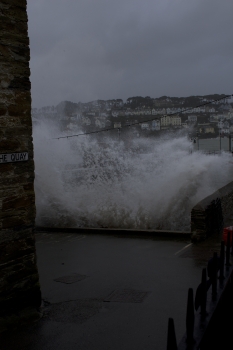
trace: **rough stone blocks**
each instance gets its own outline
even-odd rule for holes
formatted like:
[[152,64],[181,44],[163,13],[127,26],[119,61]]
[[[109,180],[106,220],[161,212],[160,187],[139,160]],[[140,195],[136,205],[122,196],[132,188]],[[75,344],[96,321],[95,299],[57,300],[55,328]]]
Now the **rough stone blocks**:
[[28,160],[24,161],[4,163],[0,162],[0,283],[0,317],[4,317],[23,308],[38,308],[40,304],[40,293],[39,280],[36,262],[34,231],[35,214],[34,177],[34,170],[31,114],[30,75],[29,62],[30,56],[27,23],[26,0],[0,0],[0,130],[0,154],[28,152]]

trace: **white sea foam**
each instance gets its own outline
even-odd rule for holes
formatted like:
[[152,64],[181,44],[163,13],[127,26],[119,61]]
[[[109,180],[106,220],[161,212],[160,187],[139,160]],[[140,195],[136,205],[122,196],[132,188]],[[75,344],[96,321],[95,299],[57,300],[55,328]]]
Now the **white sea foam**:
[[35,183],[37,215],[36,220],[37,225],[72,227],[84,226],[91,227],[132,228],[186,230],[190,230],[190,213],[193,206],[200,200],[232,180],[233,169],[232,158],[229,154],[224,153],[220,156],[205,155],[197,152],[190,153],[190,143],[185,136],[161,137],[153,139],[137,138],[133,140],[126,146],[123,141],[114,141],[103,135],[102,144],[92,136],[81,136],[74,138],[57,140],[52,138],[61,134],[59,130],[51,123],[43,121],[35,126],[33,131],[35,159]]

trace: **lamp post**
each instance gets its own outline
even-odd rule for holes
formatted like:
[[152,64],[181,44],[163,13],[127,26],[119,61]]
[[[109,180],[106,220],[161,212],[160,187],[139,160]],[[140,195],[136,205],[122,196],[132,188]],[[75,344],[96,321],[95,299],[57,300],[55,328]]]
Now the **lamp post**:
[[197,150],[199,150],[199,134],[197,130],[196,134],[197,142]]
[[231,152],[233,156],[232,142],[232,139],[233,135],[231,134],[229,134],[229,152]]
[[220,140],[220,154],[221,152],[221,130],[219,134]]

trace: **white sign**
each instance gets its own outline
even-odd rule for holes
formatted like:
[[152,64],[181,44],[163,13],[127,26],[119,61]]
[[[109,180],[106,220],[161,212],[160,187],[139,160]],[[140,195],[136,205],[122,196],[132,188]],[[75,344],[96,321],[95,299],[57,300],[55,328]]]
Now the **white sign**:
[[27,161],[28,159],[28,152],[22,152],[20,153],[3,154],[0,154],[0,163],[16,162],[23,161]]

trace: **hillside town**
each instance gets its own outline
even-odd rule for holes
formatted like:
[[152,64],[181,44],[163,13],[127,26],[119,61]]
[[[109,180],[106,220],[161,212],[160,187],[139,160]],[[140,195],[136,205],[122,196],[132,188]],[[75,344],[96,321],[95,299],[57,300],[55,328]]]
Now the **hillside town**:
[[190,129],[199,134],[199,138],[214,137],[220,134],[224,136],[233,133],[233,99],[225,96],[226,95],[217,95],[198,96],[182,97],[180,98],[163,96],[159,98],[143,97],[138,96],[129,98],[124,102],[122,99],[104,100],[98,100],[86,103],[76,103],[68,101],[64,101],[55,106],[49,106],[38,109],[32,108],[32,115],[33,123],[37,123],[41,119],[45,118],[57,121],[59,121],[62,131],[70,132],[77,127],[84,133],[89,132],[97,132],[103,129],[113,130],[116,129],[122,133],[129,131],[138,137],[143,136],[152,136],[165,130],[184,129]]

